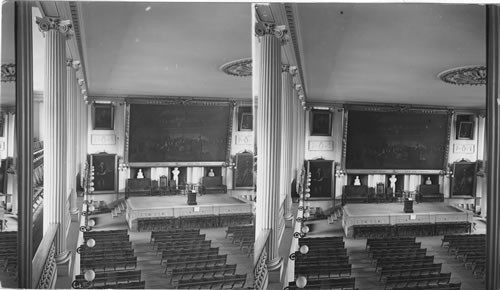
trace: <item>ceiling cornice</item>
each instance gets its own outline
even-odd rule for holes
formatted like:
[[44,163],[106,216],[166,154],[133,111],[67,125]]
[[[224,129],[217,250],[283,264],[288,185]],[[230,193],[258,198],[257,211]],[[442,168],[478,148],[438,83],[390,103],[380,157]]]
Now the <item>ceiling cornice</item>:
[[66,44],[67,59],[72,59],[75,61],[80,61],[81,69],[76,71],[77,77],[78,79],[82,79],[85,81],[80,85],[82,92],[88,92],[88,84],[86,75],[85,62],[82,47],[82,40],[81,42],[82,35],[81,31],[82,27],[80,21],[80,14],[77,2],[55,1],[39,1],[38,6],[43,17],[58,17],[64,20],[70,20],[72,24],[72,29],[71,36],[67,39]]
[[291,66],[297,67],[298,69],[294,77],[294,81],[295,85],[299,85],[301,89],[300,95],[304,95],[304,100],[307,99],[305,84],[304,82],[302,66],[298,49],[296,26],[296,20],[290,4],[270,3],[272,4],[264,4],[269,6],[276,26],[285,26],[287,31],[285,40],[282,47],[282,63]]
[[289,4],[284,4],[284,8],[286,13],[287,19],[287,27],[289,28],[289,32],[291,39],[291,44],[296,64],[299,72],[298,75],[300,79],[305,100],[307,100],[307,89],[306,84],[304,80],[304,73],[302,58],[303,53],[299,43],[301,43],[300,28],[300,24],[297,16],[297,11],[296,4],[288,3]]

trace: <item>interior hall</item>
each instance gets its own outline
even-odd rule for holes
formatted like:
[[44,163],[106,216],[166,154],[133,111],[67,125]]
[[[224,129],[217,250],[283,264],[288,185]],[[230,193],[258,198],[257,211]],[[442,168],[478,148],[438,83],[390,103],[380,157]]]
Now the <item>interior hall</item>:
[[2,1],[1,11],[0,170],[0,261],[0,286],[5,288],[180,289],[406,289],[488,290],[500,288],[499,208],[499,63],[500,10],[497,5],[459,4],[359,3],[216,3],[49,1]]

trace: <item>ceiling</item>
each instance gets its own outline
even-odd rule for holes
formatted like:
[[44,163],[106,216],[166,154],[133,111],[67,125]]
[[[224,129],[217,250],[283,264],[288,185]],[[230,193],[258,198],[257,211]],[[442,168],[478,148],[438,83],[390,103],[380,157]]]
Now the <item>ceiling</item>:
[[83,28],[82,40],[89,91],[89,96],[110,95],[140,95],[237,98],[251,99],[251,78],[226,75],[220,70],[220,66],[230,61],[251,57],[250,4],[177,3],[115,2],[90,3],[82,1],[80,24]]
[[485,7],[480,5],[410,4],[368,4],[354,3],[348,4],[330,3],[324,4],[296,4],[295,15],[302,68],[308,101],[317,102],[371,102],[413,104],[436,106],[449,106],[465,108],[485,108],[485,86],[459,86],[445,83],[436,76],[442,71],[459,66],[474,65],[485,65],[486,52],[485,33]]
[[[292,3],[305,90],[308,102],[393,103],[480,109],[485,108],[485,86],[457,86],[442,82],[436,75],[450,68],[469,65],[485,65],[485,7],[480,5],[436,4]],[[230,61],[251,57],[251,8],[249,3],[173,3],[121,2],[77,2],[85,69],[89,96],[135,96],[139,95],[230,98],[251,100],[252,81],[250,77],[235,77],[221,73],[220,66]],[[14,61],[12,1],[3,4],[2,17],[2,64]],[[34,25],[34,90],[43,91],[44,38]],[[0,104],[14,103],[14,83],[2,83]]]
[[[209,97],[251,100],[251,77],[237,77],[225,74],[220,69],[221,65],[234,60],[251,57],[251,6],[247,3],[228,3],[224,4],[206,3],[158,3],[136,2],[77,2],[86,77],[89,96],[156,96]],[[2,16],[2,64],[14,62],[15,57],[14,38],[14,2],[3,3]],[[43,91],[45,49],[43,36],[34,23],[33,33],[34,75],[34,91]],[[0,103],[13,105],[15,98],[15,87],[13,82],[7,83],[2,82]],[[43,3],[53,11],[60,10],[60,6]],[[34,9],[34,16],[40,16],[38,9]]]

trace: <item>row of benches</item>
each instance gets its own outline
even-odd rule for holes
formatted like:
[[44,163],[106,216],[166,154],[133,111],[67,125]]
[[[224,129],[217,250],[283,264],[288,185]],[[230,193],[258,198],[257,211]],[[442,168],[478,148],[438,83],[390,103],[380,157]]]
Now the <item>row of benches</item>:
[[470,233],[471,229],[472,223],[468,222],[449,222],[445,223],[422,223],[400,224],[395,225],[385,224],[353,225],[353,238],[378,238],[398,236],[431,236],[462,233]]

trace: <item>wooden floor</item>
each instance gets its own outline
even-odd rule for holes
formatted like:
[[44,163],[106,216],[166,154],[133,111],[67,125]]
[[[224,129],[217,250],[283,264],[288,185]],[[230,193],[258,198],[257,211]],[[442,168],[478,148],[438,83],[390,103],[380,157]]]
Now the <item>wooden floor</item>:
[[[441,240],[443,236],[428,236],[426,237],[417,237],[416,241],[422,243],[422,248],[427,248],[428,255],[435,255],[435,263],[443,263],[442,272],[451,272],[451,282],[461,282],[461,290],[484,290],[485,286],[480,280],[474,277],[471,270],[465,269],[462,263],[455,260],[454,256],[448,254],[447,249],[441,247]],[[344,237],[345,244],[352,266],[352,276],[356,278],[356,287],[361,290],[384,290],[385,283],[379,282],[379,277],[375,272],[375,267],[371,265],[365,250],[366,243],[366,239],[349,239]],[[310,222],[314,224],[311,232],[306,236],[311,237],[340,236],[345,236],[339,219],[331,225],[325,220],[319,220]],[[474,218],[475,226],[474,234],[482,234],[486,233],[486,224],[481,220]],[[282,289],[282,283],[271,283],[268,289],[277,290]],[[289,251],[289,243],[288,249],[280,247],[280,254],[283,255]],[[285,231],[285,234],[292,235],[293,231]],[[284,236],[283,239],[292,239],[291,236]]]

